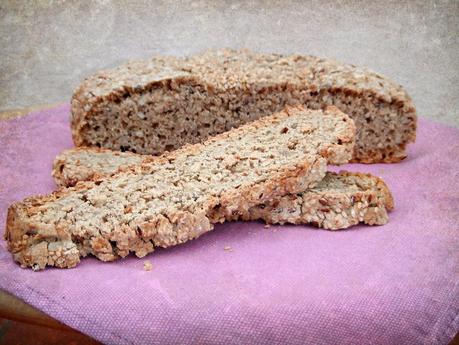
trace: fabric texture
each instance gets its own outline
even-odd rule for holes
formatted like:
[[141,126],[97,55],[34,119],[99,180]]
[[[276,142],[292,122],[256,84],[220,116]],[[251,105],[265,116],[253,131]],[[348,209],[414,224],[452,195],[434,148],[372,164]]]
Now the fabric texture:
[[[3,239],[0,245],[0,287],[66,324],[108,344],[175,344],[179,343],[214,344],[357,344],[447,344],[459,329],[459,130],[420,119],[417,143],[410,146],[408,159],[398,164],[348,165],[339,169],[372,173],[384,178],[393,193],[396,205],[386,226],[357,226],[345,231],[333,232],[306,226],[266,226],[258,222],[224,224],[198,239],[173,248],[159,249],[144,259],[129,257],[110,264],[86,257],[76,268],[66,270],[51,268],[38,272],[21,268],[13,262]],[[48,193],[56,188],[50,174],[53,158],[62,150],[72,146],[69,123],[69,106],[65,105],[12,120],[0,122],[0,226],[3,234],[7,208],[12,203],[30,195]],[[152,271],[143,269],[144,260],[152,261]]]

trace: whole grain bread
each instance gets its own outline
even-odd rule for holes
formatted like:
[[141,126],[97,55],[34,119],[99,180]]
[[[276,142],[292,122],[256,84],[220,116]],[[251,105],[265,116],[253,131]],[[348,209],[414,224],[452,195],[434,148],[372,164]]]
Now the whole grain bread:
[[122,171],[129,170],[133,167],[152,162],[159,157],[155,156],[143,155],[127,152],[113,151],[108,149],[79,147],[81,148],[71,148],[60,153],[55,159],[53,163],[52,175],[57,185],[61,187],[71,187],[82,181],[88,181],[102,179]]
[[[285,223],[300,224],[310,224],[327,229],[333,230],[344,229],[361,222],[371,225],[382,225],[388,222],[388,211],[393,210],[393,199],[387,186],[382,179],[368,174],[344,172],[336,173],[328,172],[324,178],[317,186],[299,193],[286,195],[251,207],[248,211],[241,214],[233,214],[227,220],[262,220],[269,224]],[[55,158],[53,169],[53,175],[58,185],[63,186],[71,186],[80,181],[104,179],[120,171],[130,169],[130,165],[140,165],[152,161],[155,157],[129,153],[123,153],[106,149],[82,148],[75,148],[64,151]]]
[[44,266],[72,267],[78,264],[80,257],[91,254],[104,261],[110,261],[128,255],[131,250],[140,257],[154,250],[155,246],[168,247],[195,238],[212,229],[214,223],[221,222],[235,214],[244,214],[250,207],[287,194],[300,192],[317,185],[323,178],[326,172],[326,163],[337,164],[345,163],[351,158],[355,137],[355,125],[350,118],[335,107],[329,107],[322,112],[295,107],[216,136],[201,144],[189,145],[178,150],[103,180],[77,183],[75,187],[63,189],[46,196],[31,197],[12,205],[8,211],[5,237],[15,260],[25,266],[43,270]]
[[328,172],[324,178],[318,185],[303,192],[286,195],[269,200],[248,209],[248,211],[238,216],[227,217],[227,220],[262,220],[269,224],[310,224],[314,226],[331,230],[345,229],[359,223],[364,223],[370,225],[382,225],[388,223],[388,211],[392,210],[394,206],[393,198],[386,184],[382,179],[369,174],[355,173],[343,171],[339,173]]
[[335,105],[354,119],[357,129],[357,137],[353,160],[366,163],[381,162],[397,162],[404,158],[406,145],[415,140],[416,124],[416,111],[411,99],[402,87],[385,77],[363,68],[311,56],[266,54],[260,54],[245,50],[223,50],[210,51],[194,56],[181,58],[171,57],[157,57],[144,61],[133,61],[114,69],[97,73],[89,77],[75,90],[72,100],[72,134],[76,146],[88,146],[155,155],[175,149],[187,143],[200,142],[211,136],[281,110],[286,105],[302,104],[314,110],[327,105]]

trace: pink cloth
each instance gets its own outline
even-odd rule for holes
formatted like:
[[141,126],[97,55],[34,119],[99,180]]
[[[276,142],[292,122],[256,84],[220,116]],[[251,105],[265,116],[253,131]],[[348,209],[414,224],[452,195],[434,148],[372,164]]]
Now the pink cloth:
[[[410,146],[408,159],[397,165],[349,165],[345,169],[373,173],[384,178],[392,190],[397,205],[388,224],[380,227],[360,226],[341,232],[318,230],[308,226],[273,226],[266,229],[262,223],[232,223],[216,226],[215,230],[194,241],[166,250],[158,250],[147,257],[153,264],[153,271],[143,271],[143,261],[132,257],[112,263],[102,263],[93,258],[84,259],[77,268],[68,270],[50,269],[37,273],[14,264],[3,240],[0,247],[0,287],[63,322],[103,342],[113,344],[167,344],[188,343],[211,344],[337,344],[447,344],[459,329],[459,130],[421,119],[416,144]],[[55,187],[50,175],[52,160],[61,150],[72,146],[69,127],[69,109],[67,105],[0,123],[0,222],[4,228],[7,206],[30,195],[51,192]],[[224,251],[229,245],[234,251]]]

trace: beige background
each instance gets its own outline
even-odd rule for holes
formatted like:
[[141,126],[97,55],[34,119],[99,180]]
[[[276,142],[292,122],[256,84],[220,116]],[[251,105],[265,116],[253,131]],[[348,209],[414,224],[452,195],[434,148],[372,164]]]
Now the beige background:
[[38,104],[68,101],[73,90],[84,77],[95,70],[114,66],[128,59],[147,57],[157,53],[180,55],[188,54],[208,48],[223,47],[247,47],[264,52],[300,53],[331,57],[344,61],[369,67],[390,77],[405,86],[414,99],[420,115],[459,126],[459,1],[289,1],[209,1],[112,1],[108,0],[90,1],[2,1],[0,3],[0,111],[8,110]]

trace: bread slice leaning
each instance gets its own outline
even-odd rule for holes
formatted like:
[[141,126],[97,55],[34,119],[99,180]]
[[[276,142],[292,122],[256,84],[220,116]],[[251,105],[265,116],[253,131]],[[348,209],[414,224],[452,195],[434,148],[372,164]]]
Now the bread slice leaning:
[[[388,222],[388,211],[393,210],[393,198],[387,186],[382,179],[368,174],[345,172],[338,173],[328,172],[323,179],[314,187],[299,193],[289,194],[254,206],[241,214],[233,214],[227,220],[262,220],[269,224],[311,224],[318,227],[333,230],[344,229],[361,222],[371,225],[382,225]],[[71,186],[80,181],[104,179],[120,171],[129,169],[131,165],[140,165],[152,161],[156,157],[125,152],[125,153],[103,149],[83,148],[75,148],[64,151],[55,158],[53,169],[53,175],[57,184],[61,186]]]
[[354,119],[357,129],[357,136],[353,160],[366,163],[381,162],[397,162],[404,158],[406,145],[416,139],[416,110],[410,97],[402,87],[385,77],[364,68],[312,56],[267,54],[262,54],[244,50],[221,49],[208,51],[191,57],[157,57],[143,61],[133,61],[108,71],[102,71],[90,76],[75,90],[72,100],[72,134],[76,146],[104,147],[109,149],[156,155],[178,148],[185,144],[200,142],[209,137],[281,110],[286,105],[303,105],[315,110],[328,105],[334,105]]
[[214,223],[221,222],[235,214],[242,214],[253,206],[286,194],[301,192],[316,185],[324,178],[327,163],[336,164],[346,163],[351,157],[355,138],[355,125],[349,117],[334,107],[327,108],[323,112],[294,107],[209,139],[203,144],[190,145],[127,171],[119,173],[105,180],[77,183],[75,187],[60,190],[49,195],[28,198],[11,206],[8,211],[5,237],[15,260],[34,269],[42,269],[46,266],[72,267],[78,264],[80,257],[91,254],[104,261],[110,261],[128,255],[130,251],[141,257],[154,250],[154,246],[169,247],[197,237],[213,228]]

